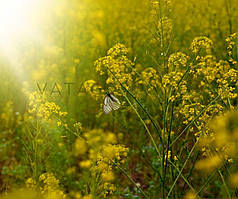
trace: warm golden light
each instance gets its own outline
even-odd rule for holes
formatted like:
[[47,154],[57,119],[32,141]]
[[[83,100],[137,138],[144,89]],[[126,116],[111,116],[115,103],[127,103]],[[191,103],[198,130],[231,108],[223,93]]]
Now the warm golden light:
[[0,54],[8,60],[9,66],[13,68],[17,76],[23,78],[24,71],[21,62],[24,52],[26,52],[28,48],[27,46],[38,43],[45,42],[41,27],[45,25],[43,21],[46,19],[47,13],[51,13],[50,6],[52,9],[52,0],[0,0]]
[[40,0],[0,0],[0,49],[5,51],[9,51],[7,53],[13,49],[15,49],[18,44],[26,39],[31,41],[31,39],[36,40],[36,39],[40,40],[40,29],[38,25],[39,21],[45,16],[49,9],[49,5],[50,5],[52,1]]
[[0,0],[0,43],[1,47],[5,47],[11,43],[18,38],[24,33],[25,34],[30,31],[31,31],[32,27],[31,26],[31,22],[32,7],[34,3],[34,0]]

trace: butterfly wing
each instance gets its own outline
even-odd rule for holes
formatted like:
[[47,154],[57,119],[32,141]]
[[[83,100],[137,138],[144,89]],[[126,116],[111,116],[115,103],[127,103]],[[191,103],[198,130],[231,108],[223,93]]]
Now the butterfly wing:
[[119,109],[121,104],[120,102],[116,97],[111,94],[107,94],[104,99],[104,103],[103,108],[105,114],[108,114],[109,113],[113,110],[117,110]]
[[111,98],[107,96],[104,98],[104,100],[103,109],[105,114],[107,114],[111,112],[112,110],[112,109],[109,102],[107,101]]
[[111,108],[114,110],[118,110],[119,109],[121,104],[119,100],[114,96],[111,94],[110,95],[110,96],[108,100],[108,104],[109,103]]

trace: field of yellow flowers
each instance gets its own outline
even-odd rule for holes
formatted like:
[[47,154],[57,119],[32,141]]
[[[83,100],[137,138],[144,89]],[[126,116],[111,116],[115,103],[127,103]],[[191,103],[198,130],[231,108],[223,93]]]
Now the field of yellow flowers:
[[238,13],[237,0],[50,0],[1,0],[0,5],[0,186],[0,199],[169,199],[238,198],[238,43]]

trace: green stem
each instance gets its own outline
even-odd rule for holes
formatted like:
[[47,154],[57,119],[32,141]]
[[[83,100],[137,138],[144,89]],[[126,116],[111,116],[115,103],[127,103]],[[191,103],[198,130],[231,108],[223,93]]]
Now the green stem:
[[152,117],[148,112],[137,99],[129,90],[125,88],[119,80],[109,68],[107,68],[109,71],[114,77],[118,82],[123,89],[125,91],[132,97],[141,108],[145,113],[151,122],[157,133],[159,137],[162,144],[162,147],[164,147],[163,144],[163,140],[161,134],[160,136],[159,130],[157,126],[152,118]]
[[179,173],[170,189],[168,193],[167,198],[168,199],[170,195],[173,190],[173,189],[175,186],[179,178],[182,174],[182,172],[186,165],[188,161],[191,156],[191,155],[195,148],[198,142],[197,140],[194,145],[188,155],[187,158],[184,163]]
[[229,190],[227,186],[224,178],[219,168],[218,172],[221,178],[226,192],[228,196],[228,198],[232,198],[231,197]]
[[134,184],[144,197],[145,198],[150,199],[149,196],[146,195],[144,191],[139,187],[141,186],[137,186],[139,185],[126,173],[126,171],[117,164],[115,162],[115,164],[120,171]]
[[165,175],[166,177],[166,173],[168,162],[168,158],[169,160],[168,155],[170,149],[170,145],[171,133],[172,129],[173,117],[174,107],[174,103],[172,103],[172,108],[170,122],[170,127],[168,128],[170,128],[168,132],[168,136],[167,147],[166,158],[165,162],[166,160],[165,165]]
[[185,132],[186,132],[189,127],[204,113],[210,106],[212,103],[216,101],[219,97],[219,95],[213,99],[199,114],[187,125],[184,129],[174,140],[170,145],[171,147],[184,133]]
[[196,194],[197,196],[201,191],[202,193],[202,191],[210,181],[214,176],[215,175],[217,171],[215,170],[207,179],[205,183],[204,184]]
[[124,95],[124,96],[130,105],[133,109],[140,120],[145,128],[147,133],[148,133],[149,136],[152,142],[159,157],[160,157],[160,153],[158,148],[153,137],[144,121],[141,117],[136,109],[132,104],[126,95]]
[[[183,179],[194,193],[196,193],[196,191],[188,181],[182,173],[181,176]],[[175,169],[179,172],[180,172],[179,168],[171,161],[169,159],[169,161]]]

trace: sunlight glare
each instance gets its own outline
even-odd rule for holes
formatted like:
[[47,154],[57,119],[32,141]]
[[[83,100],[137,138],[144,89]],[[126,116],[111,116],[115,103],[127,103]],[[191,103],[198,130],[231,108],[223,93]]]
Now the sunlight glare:
[[22,36],[26,36],[28,34],[33,31],[33,18],[34,8],[35,2],[38,0],[0,0],[0,47],[3,48],[7,48],[14,43],[19,40]]
[[24,55],[30,47],[36,43],[42,43],[45,37],[42,32],[42,27],[48,26],[44,23],[47,22],[48,13],[52,13],[50,8],[53,8],[52,5],[53,0],[0,0],[0,55],[9,62],[9,66],[13,69],[18,78],[24,78],[24,69],[20,60],[24,59]]

